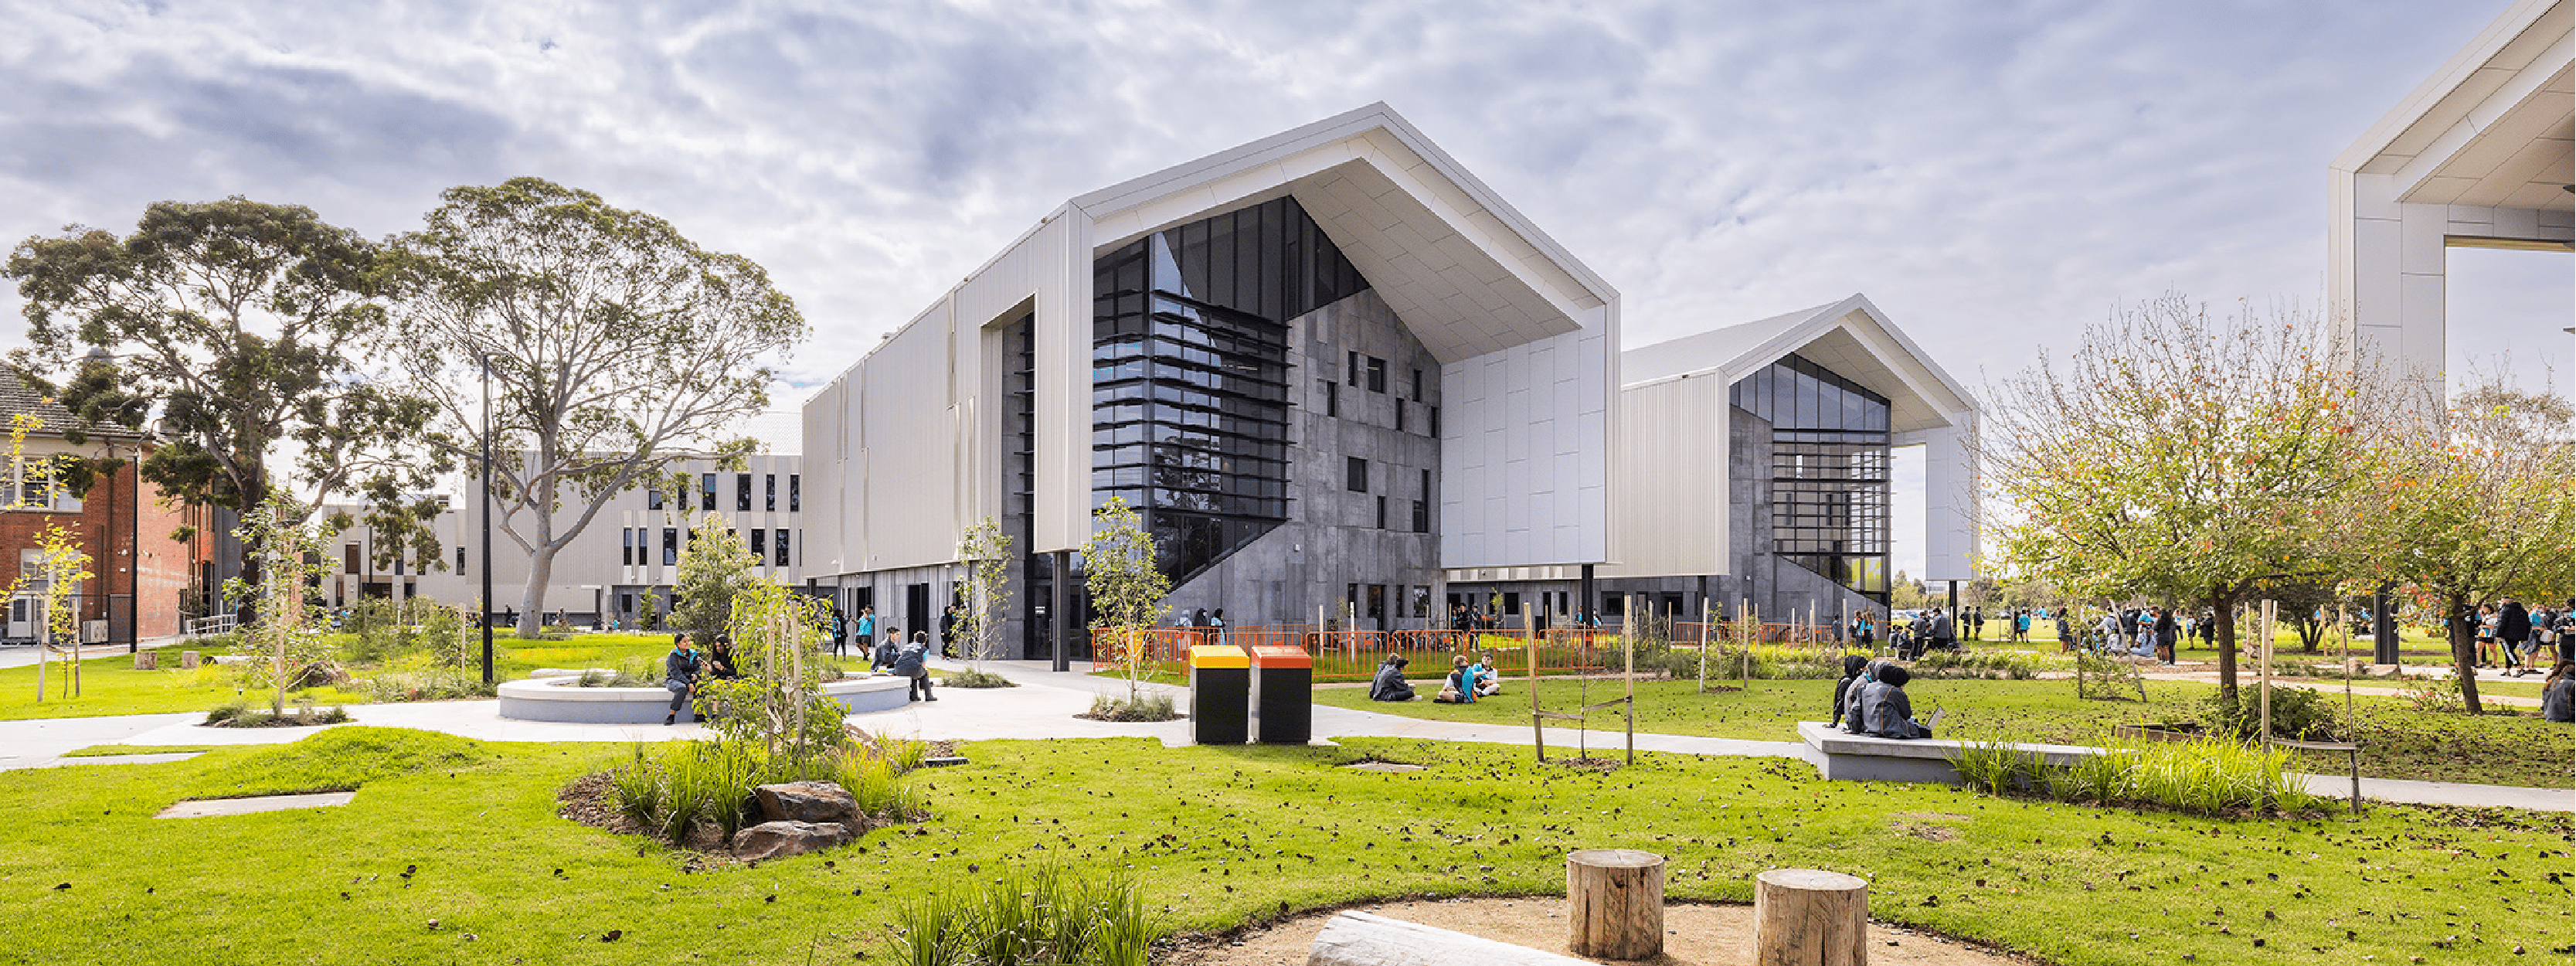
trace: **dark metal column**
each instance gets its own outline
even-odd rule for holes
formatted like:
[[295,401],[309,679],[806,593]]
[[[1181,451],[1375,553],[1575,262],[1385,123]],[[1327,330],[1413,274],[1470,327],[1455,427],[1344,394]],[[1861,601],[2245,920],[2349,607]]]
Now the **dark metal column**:
[[2372,601],[2372,627],[2374,651],[2374,664],[2397,665],[2399,641],[2391,606],[2389,592],[2393,585],[2383,584],[2374,594]]
[[1578,624],[1589,627],[1597,615],[1597,601],[1595,589],[1595,565],[1587,564],[1582,566],[1580,578],[1580,590],[1581,598],[1577,615]]
[[1049,620],[1053,662],[1053,670],[1061,672],[1070,669],[1069,643],[1072,631],[1068,611],[1070,572],[1070,551],[1054,551],[1051,556],[1051,568]]
[[494,655],[493,632],[490,624],[493,587],[492,570],[491,506],[492,500],[492,450],[490,402],[490,367],[487,352],[482,354],[482,403],[481,478],[481,528],[482,534],[480,619],[482,642],[481,668],[483,684],[494,684]]

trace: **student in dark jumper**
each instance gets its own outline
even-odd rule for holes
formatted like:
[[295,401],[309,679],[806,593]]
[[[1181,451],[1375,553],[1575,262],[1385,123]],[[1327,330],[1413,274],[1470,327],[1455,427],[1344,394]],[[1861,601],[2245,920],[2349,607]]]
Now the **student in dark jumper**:
[[1861,682],[1869,661],[1865,655],[1848,654],[1843,657],[1843,675],[1837,682],[1833,700],[1831,724],[1838,725],[1843,721],[1850,691],[1857,682]]

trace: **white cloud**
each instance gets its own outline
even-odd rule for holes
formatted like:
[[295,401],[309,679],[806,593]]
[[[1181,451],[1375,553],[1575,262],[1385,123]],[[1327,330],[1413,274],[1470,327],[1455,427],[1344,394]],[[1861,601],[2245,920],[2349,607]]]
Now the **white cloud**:
[[[2007,374],[2119,303],[2177,288],[2211,300],[2315,298],[2322,289],[2326,160],[2478,31],[2504,5],[2361,2],[2334,5],[1761,3],[1530,4],[961,2],[686,4],[39,4],[1,0],[0,236],[17,240],[75,222],[122,229],[152,200],[247,196],[300,203],[371,235],[408,229],[445,187],[539,174],[669,218],[702,244],[754,257],[798,300],[818,334],[782,371],[791,388],[824,381],[1066,197],[1376,100],[1389,102],[1624,292],[1632,345],[1866,292],[1965,381]],[[2556,270],[2471,271],[2481,322],[2518,344],[2520,313],[2567,314],[2564,258]]]

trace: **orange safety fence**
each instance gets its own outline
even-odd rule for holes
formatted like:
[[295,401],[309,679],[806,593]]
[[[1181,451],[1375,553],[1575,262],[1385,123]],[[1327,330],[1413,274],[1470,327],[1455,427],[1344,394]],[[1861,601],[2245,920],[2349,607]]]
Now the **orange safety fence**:
[[[1189,648],[1205,643],[1240,646],[1289,645],[1303,648],[1313,659],[1313,680],[1320,682],[1359,682],[1371,680],[1381,662],[1394,653],[1407,658],[1407,678],[1435,678],[1447,672],[1455,656],[1486,663],[1505,679],[1528,677],[1533,642],[1521,630],[1508,628],[1468,631],[1438,629],[1376,630],[1319,629],[1312,625],[1266,625],[1224,629],[1154,628],[1130,632],[1107,629],[1092,630],[1093,672],[1122,672],[1130,659],[1142,663],[1144,671],[1187,679]],[[1621,671],[1622,631],[1616,628],[1553,627],[1534,634],[1538,674],[1544,676],[1609,674]],[[1761,643],[1832,643],[1832,627],[1765,623],[1758,638]],[[1698,622],[1670,623],[1671,647],[1697,648],[1702,639]],[[1735,639],[1739,629],[1732,622],[1711,625],[1707,640],[1716,645]],[[1644,651],[1649,643],[1641,637],[1637,646]]]

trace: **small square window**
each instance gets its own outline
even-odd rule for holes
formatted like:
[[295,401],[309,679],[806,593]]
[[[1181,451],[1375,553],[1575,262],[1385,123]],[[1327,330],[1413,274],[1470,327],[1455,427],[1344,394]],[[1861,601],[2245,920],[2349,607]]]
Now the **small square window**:
[[664,503],[663,492],[656,486],[655,488],[648,488],[647,496],[648,510],[664,510]]
[[1350,491],[1363,493],[1368,492],[1368,463],[1365,459],[1357,457],[1347,457],[1346,462],[1346,488]]

